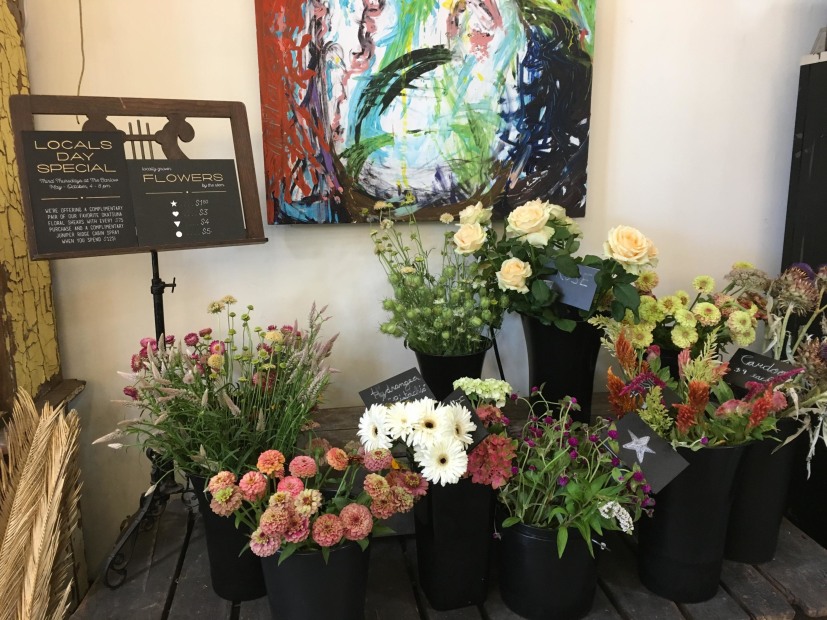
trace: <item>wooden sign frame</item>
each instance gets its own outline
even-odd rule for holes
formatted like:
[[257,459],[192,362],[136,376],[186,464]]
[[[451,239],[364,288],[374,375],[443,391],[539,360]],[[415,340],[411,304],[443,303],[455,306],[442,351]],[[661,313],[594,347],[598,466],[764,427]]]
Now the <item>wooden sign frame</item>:
[[[30,95],[11,95],[10,108],[25,217],[30,257],[34,260],[138,253],[245,244],[265,242],[260,204],[253,159],[246,109],[242,102],[76,96]],[[188,118],[226,118],[230,122],[246,237],[240,239],[179,242],[155,246],[139,245],[127,247],[46,252],[38,248],[29,185],[29,177],[24,155],[23,131],[35,131],[34,120],[35,115],[86,116],[81,132],[117,131],[124,134],[125,143],[137,143],[142,147],[147,142],[159,144],[168,161],[188,159],[178,142],[191,142],[195,136],[194,128],[187,122]],[[151,134],[127,134],[110,122],[107,117],[149,117],[166,118],[167,122],[163,128]]]

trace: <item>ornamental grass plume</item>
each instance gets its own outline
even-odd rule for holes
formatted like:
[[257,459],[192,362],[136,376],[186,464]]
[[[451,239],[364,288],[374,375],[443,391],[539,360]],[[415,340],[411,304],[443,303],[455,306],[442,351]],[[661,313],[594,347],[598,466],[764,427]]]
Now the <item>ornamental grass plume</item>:
[[292,455],[300,432],[311,423],[312,413],[318,406],[333,371],[327,362],[337,336],[323,340],[321,332],[326,321],[325,308],[311,307],[306,326],[292,325],[257,327],[251,323],[252,305],[239,313],[233,310],[236,300],[230,295],[208,305],[209,314],[223,315],[224,329],[204,328],[178,339],[168,335],[159,342],[151,338],[141,339],[141,349],[132,356],[132,374],[120,373],[132,383],[123,390],[129,399],[126,404],[140,409],[139,417],[121,422],[118,430],[97,441],[117,448],[123,445],[122,438],[132,436],[137,444],[161,454],[186,473],[208,476],[222,470],[239,474],[255,464],[258,458],[264,459],[264,471],[269,475],[284,466],[267,455],[267,448],[278,448],[280,454]]
[[[237,525],[243,523],[250,531],[250,549],[261,558],[279,553],[279,565],[299,549],[320,549],[326,562],[332,548],[347,541],[356,541],[363,550],[367,547],[369,534],[389,530],[376,521],[413,509],[414,502],[426,492],[427,485],[418,473],[399,469],[391,469],[393,460],[388,450],[377,450],[370,458],[387,465],[387,470],[368,473],[360,490],[356,482],[360,471],[364,471],[365,453],[361,450],[346,451],[336,446],[324,451],[312,442],[315,447],[310,454],[296,456],[288,463],[286,471],[296,474],[285,476],[284,457],[278,450],[270,449],[260,455],[257,469],[244,473],[239,484],[235,485],[235,475],[225,470],[214,475],[207,485],[213,512],[224,517],[235,515]],[[255,493],[244,490],[245,480],[255,484]],[[259,492],[260,478],[264,479],[264,492]],[[344,459],[344,468],[338,468]]]
[[548,401],[536,390],[531,399],[523,399],[530,408],[530,414],[519,439],[513,463],[514,474],[499,490],[498,499],[504,506],[508,514],[501,526],[510,527],[519,523],[556,532],[558,553],[561,558],[572,531],[579,532],[592,552],[592,531],[619,530],[632,534],[634,522],[645,512],[650,514],[654,501],[649,495],[651,490],[638,466],[628,470],[615,456],[619,450],[613,423],[600,417],[590,426],[573,420],[569,413],[578,406],[570,397],[554,404]]
[[[501,325],[507,297],[498,290],[493,276],[481,267],[472,254],[491,243],[491,209],[484,209],[480,203],[468,207],[459,214],[459,223],[457,232],[445,231],[439,259],[432,259],[433,249],[424,246],[419,226],[412,214],[408,217],[407,230],[402,232],[403,224],[393,222],[394,214],[405,214],[404,207],[396,207],[386,202],[379,202],[375,209],[379,226],[371,231],[375,252],[387,275],[393,294],[381,303],[390,316],[379,328],[382,333],[401,338],[413,350],[432,355],[461,355],[479,352],[489,347],[490,339]],[[453,218],[440,218],[443,224],[451,224]],[[441,266],[436,267],[437,260],[441,260]]]

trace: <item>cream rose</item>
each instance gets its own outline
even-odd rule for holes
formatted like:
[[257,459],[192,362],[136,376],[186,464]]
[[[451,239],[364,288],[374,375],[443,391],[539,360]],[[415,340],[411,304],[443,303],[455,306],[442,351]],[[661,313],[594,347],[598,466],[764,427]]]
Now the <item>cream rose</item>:
[[478,250],[484,243],[486,239],[486,232],[478,222],[473,224],[461,224],[458,230],[453,237],[455,246],[455,251],[459,254],[469,254]]
[[550,204],[549,207],[550,216],[556,219],[565,220],[567,216],[565,208],[561,206],[553,204]]
[[501,268],[496,274],[499,288],[504,291],[511,290],[524,294],[529,290],[526,284],[526,280],[533,274],[529,264],[515,257],[506,260],[502,263]]
[[533,200],[522,205],[514,209],[507,217],[507,222],[506,233],[508,237],[520,237],[532,233],[541,231],[546,225],[551,214],[551,209],[549,204],[539,200]]
[[471,205],[463,209],[459,214],[459,220],[460,224],[473,224],[477,223],[482,224],[486,224],[491,221],[492,215],[492,208],[483,208],[482,203],[478,201],[475,205]]
[[608,238],[604,243],[604,253],[606,257],[616,260],[630,273],[639,274],[643,267],[656,267],[658,252],[652,241],[635,228],[627,226],[617,226],[609,231]]

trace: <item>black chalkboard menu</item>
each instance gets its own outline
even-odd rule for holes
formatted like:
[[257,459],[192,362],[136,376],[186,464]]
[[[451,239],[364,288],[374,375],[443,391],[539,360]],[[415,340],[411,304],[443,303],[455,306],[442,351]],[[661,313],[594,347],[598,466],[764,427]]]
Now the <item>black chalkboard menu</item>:
[[22,131],[22,140],[27,176],[31,216],[39,254],[55,257],[105,254],[126,251],[205,246],[246,239],[245,224],[234,160],[154,159],[126,159],[124,133],[115,131]]
[[24,152],[28,169],[29,190],[33,221],[38,247],[44,253],[75,252],[137,246],[137,240],[124,146],[123,134],[119,132],[41,132],[25,131],[23,135]]

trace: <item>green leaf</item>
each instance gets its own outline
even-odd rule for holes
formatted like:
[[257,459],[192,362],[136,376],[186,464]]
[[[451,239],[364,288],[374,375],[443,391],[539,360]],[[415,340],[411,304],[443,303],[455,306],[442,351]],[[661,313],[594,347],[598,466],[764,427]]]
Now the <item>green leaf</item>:
[[580,271],[578,266],[572,258],[572,257],[564,254],[559,256],[555,257],[555,264],[559,272],[564,275],[571,278],[580,278]]
[[322,547],[321,551],[325,564],[327,564],[329,560],[330,551],[330,547]]
[[554,320],[554,326],[563,331],[571,333],[577,325],[576,321],[571,319],[567,319],[558,318]]
[[625,316],[625,308],[622,303],[615,299],[611,304],[611,310],[612,318],[616,321],[622,321]]
[[503,522],[501,526],[505,528],[510,527],[516,524],[520,523],[520,518],[515,516],[508,516]]
[[279,566],[288,558],[297,551],[298,547],[295,543],[286,543],[281,549],[279,556],[278,564]]
[[368,538],[364,538],[356,541],[357,543],[363,551],[368,547],[369,543],[369,542]]
[[629,284],[615,283],[612,289],[615,299],[621,303],[626,307],[635,311],[639,306],[640,302],[639,294],[635,288]]
[[393,529],[385,525],[380,524],[375,522],[371,532],[375,536],[383,536],[392,535],[396,533]]
[[568,528],[559,528],[557,534],[557,543],[558,557],[562,558],[568,539]]
[[550,298],[550,289],[543,279],[536,279],[532,282],[531,289],[531,293],[538,303],[543,304]]

